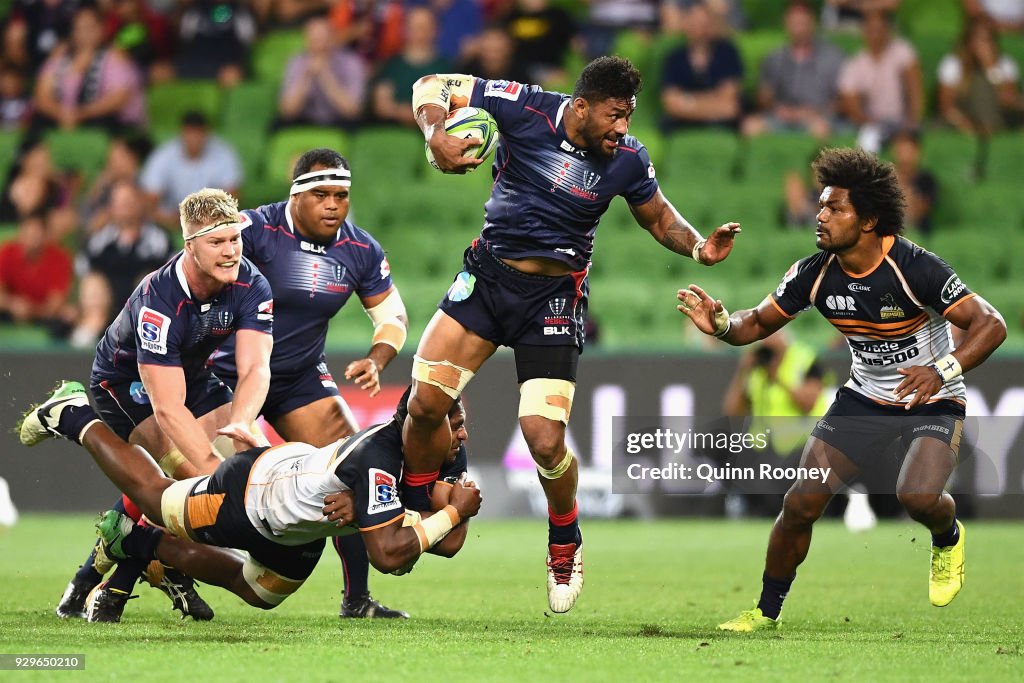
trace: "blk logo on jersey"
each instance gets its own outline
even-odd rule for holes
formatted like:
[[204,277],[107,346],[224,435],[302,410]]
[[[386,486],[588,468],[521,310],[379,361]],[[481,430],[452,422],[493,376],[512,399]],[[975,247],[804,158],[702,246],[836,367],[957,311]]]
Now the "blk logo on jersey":
[[370,468],[368,472],[369,482],[369,497],[367,513],[371,515],[399,508],[403,505],[399,498],[396,477],[388,472],[377,468]]
[[312,243],[302,240],[300,240],[300,250],[316,254],[326,254],[326,246]]
[[167,354],[167,338],[171,321],[168,316],[144,306],[140,311],[137,329],[137,335],[141,348],[149,352],[163,355]]

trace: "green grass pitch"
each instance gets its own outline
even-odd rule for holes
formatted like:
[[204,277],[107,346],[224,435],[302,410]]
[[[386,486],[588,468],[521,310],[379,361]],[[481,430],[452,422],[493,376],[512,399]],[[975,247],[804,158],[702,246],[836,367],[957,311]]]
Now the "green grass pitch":
[[119,626],[58,620],[52,609],[90,541],[92,519],[84,515],[56,516],[29,515],[0,536],[0,653],[85,653],[86,671],[2,672],[2,680],[179,681],[453,681],[532,680],[957,681],[1019,681],[1024,679],[1024,546],[1019,523],[967,522],[967,585],[949,608],[933,608],[927,600],[928,535],[910,522],[888,522],[865,534],[853,535],[831,520],[818,524],[810,555],[791,593],[779,632],[749,636],[716,632],[714,625],[751,606],[757,595],[769,521],[584,522],[587,586],[573,612],[558,617],[546,614],[543,567],[545,524],[541,521],[475,521],[465,551],[452,561],[427,556],[408,577],[370,576],[375,596],[414,615],[410,622],[352,621],[337,618],[340,595],[339,563],[330,547],[314,575],[300,591],[272,613],[255,610],[221,589],[205,586],[200,590],[218,613],[210,624],[178,620],[161,593],[140,585]]

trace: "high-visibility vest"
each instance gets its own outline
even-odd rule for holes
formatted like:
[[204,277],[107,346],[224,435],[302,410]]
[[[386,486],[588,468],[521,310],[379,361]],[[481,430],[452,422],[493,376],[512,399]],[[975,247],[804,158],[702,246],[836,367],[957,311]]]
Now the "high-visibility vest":
[[[808,371],[817,358],[817,354],[808,346],[794,342],[788,346],[776,372],[776,382],[770,382],[766,368],[756,366],[750,373],[746,387],[746,392],[751,408],[752,418],[750,432],[756,434],[768,431],[768,442],[777,455],[785,457],[801,446],[806,440],[817,419],[827,411],[830,401],[825,391],[821,393],[811,411],[805,414],[800,410],[784,387],[797,388],[802,384]],[[781,417],[786,419],[770,419],[774,417]]]

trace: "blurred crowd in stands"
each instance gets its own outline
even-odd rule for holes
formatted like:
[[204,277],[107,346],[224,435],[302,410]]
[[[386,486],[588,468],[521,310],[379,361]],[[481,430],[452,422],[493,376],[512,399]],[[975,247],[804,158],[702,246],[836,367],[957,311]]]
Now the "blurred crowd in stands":
[[[13,225],[0,249],[0,321],[34,322],[81,347],[91,346],[143,274],[162,264],[178,245],[177,202],[201,186],[216,186],[244,196],[245,164],[223,128],[201,107],[185,108],[175,130],[155,130],[152,93],[169,83],[208,81],[225,93],[258,79],[257,60],[280,60],[276,107],[268,119],[267,132],[297,125],[329,126],[352,132],[367,126],[415,126],[409,105],[411,83],[426,72],[457,72],[543,84],[554,89],[570,89],[578,69],[587,59],[631,46],[644,62],[649,108],[642,113],[654,135],[713,127],[747,138],[793,130],[824,141],[846,133],[864,148],[891,154],[908,192],[910,221],[926,232],[939,186],[920,164],[921,135],[939,125],[979,138],[1019,127],[1024,119],[1018,62],[999,45],[1024,33],[1024,0],[945,0],[959,5],[956,26],[933,75],[924,71],[914,44],[901,36],[900,0],[758,0],[779,5],[777,26],[752,26],[751,3],[738,0],[175,0],[0,0],[0,133],[17,142],[4,150],[0,224]],[[103,130],[105,162],[92,178],[53,163],[50,134],[83,129]],[[813,221],[817,195],[804,168],[789,173],[782,189],[786,224],[802,227]],[[756,28],[785,38],[752,62],[737,40]],[[267,54],[275,36],[300,34],[297,52]]]

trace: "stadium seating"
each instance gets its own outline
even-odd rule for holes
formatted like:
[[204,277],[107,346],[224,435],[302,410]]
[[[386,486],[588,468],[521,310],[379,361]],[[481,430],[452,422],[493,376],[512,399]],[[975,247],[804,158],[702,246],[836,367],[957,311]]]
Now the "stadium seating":
[[247,81],[227,90],[224,95],[222,115],[220,121],[220,129],[226,132],[252,136],[260,140],[264,138],[276,114],[278,93],[271,83],[260,81]]
[[60,168],[77,170],[82,173],[87,183],[100,171],[105,163],[110,140],[109,134],[101,130],[88,128],[79,128],[72,130],[54,130],[49,132],[45,138],[55,165]]
[[338,150],[347,149],[347,136],[337,128],[321,127],[308,127],[304,126],[280,130],[272,134],[267,141],[267,150],[265,159],[264,176],[265,180],[290,184],[294,163],[302,153],[316,147],[326,147]]
[[276,88],[280,85],[290,58],[303,50],[305,43],[303,32],[299,30],[284,30],[272,32],[258,40],[252,51],[252,68],[256,79]]
[[180,130],[182,116],[189,111],[196,110],[207,116],[211,126],[216,126],[220,119],[221,103],[221,91],[216,82],[203,80],[183,80],[156,84],[149,87],[146,96],[150,128],[155,138],[161,140],[171,137]]

